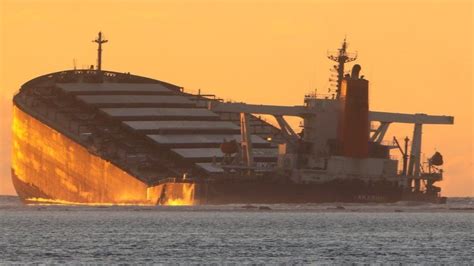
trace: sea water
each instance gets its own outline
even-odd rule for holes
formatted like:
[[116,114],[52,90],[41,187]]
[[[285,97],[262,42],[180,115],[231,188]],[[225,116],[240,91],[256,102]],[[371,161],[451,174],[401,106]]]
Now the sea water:
[[251,206],[235,205],[177,207],[156,206],[150,207],[120,206],[98,207],[76,206],[27,206],[20,203],[17,197],[2,196],[0,200],[0,263],[117,263],[238,263],[329,264],[352,263],[424,263],[429,264],[452,263],[474,264],[474,200],[470,198],[451,199],[448,204],[442,205],[405,202],[390,204],[346,204],[342,203],[320,204]]

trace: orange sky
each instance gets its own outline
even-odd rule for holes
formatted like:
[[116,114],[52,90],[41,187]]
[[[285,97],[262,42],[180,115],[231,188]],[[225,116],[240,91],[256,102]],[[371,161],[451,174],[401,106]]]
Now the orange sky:
[[[429,157],[436,149],[445,155],[445,181],[440,183],[446,196],[474,196],[473,139],[473,73],[472,65],[473,5],[471,1],[289,1],[234,0],[230,1],[143,1],[71,1],[52,1],[0,0],[0,194],[15,194],[10,181],[10,135],[11,97],[22,83],[42,74],[72,68],[74,58],[78,67],[95,64],[96,47],[91,41],[101,29],[110,41],[105,45],[103,68],[151,77],[179,85],[188,90],[201,90],[214,93],[223,98],[256,103],[291,105],[302,104],[304,94],[316,88],[324,91],[328,86],[329,68],[333,64],[325,57],[328,49],[335,50],[347,34],[351,50],[358,51],[363,73],[370,82],[371,110],[398,112],[455,115],[455,126],[424,126],[423,150]],[[411,128],[399,126],[389,131],[387,137],[411,135]]]

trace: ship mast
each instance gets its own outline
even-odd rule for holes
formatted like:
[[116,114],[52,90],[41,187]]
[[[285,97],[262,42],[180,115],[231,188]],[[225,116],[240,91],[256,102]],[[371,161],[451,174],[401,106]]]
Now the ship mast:
[[103,39],[102,36],[102,32],[99,32],[98,35],[97,39],[96,39],[91,42],[94,42],[98,44],[98,53],[97,66],[97,70],[101,71],[102,67],[102,44],[108,42],[108,40]]
[[327,57],[331,60],[336,62],[339,64],[334,66],[336,68],[337,72],[337,80],[336,99],[340,98],[341,87],[342,81],[344,77],[344,64],[350,62],[351,62],[357,59],[357,53],[351,53],[347,52],[347,47],[348,45],[345,37],[341,47],[342,48],[339,48],[337,52],[334,52],[328,53]]

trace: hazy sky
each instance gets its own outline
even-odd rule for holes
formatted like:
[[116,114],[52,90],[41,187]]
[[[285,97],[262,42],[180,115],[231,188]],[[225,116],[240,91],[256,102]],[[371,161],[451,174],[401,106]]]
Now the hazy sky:
[[[14,194],[10,179],[10,147],[11,98],[23,83],[40,75],[61,70],[73,68],[74,58],[78,67],[95,64],[96,46],[91,41],[101,29],[110,42],[104,45],[103,69],[128,72],[158,79],[182,86],[187,90],[201,90],[207,93],[214,93],[223,98],[256,103],[291,105],[302,104],[304,94],[317,88],[327,90],[329,73],[332,62],[326,59],[326,52],[337,48],[346,35],[351,49],[358,52],[363,73],[370,82],[370,110],[413,113],[445,114],[455,116],[455,126],[424,126],[423,151],[429,157],[437,150],[445,156],[445,179],[441,184],[444,194],[450,196],[474,196],[473,149],[473,45],[473,3],[469,1],[261,1],[254,0],[214,1],[84,1],[46,1],[0,0],[0,194]],[[413,133],[411,127],[399,126],[389,130],[387,137],[395,135],[400,139]]]

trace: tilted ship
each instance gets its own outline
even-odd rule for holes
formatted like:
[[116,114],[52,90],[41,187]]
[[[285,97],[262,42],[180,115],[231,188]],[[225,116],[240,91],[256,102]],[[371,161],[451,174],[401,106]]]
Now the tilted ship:
[[[13,125],[12,180],[19,197],[26,203],[174,205],[248,203],[374,202],[393,202],[403,200],[425,201],[441,203],[447,201],[435,183],[443,178],[443,156],[438,152],[425,162],[421,161],[422,124],[453,124],[454,117],[422,114],[406,114],[369,111],[368,91],[369,83],[360,73],[360,65],[354,65],[350,74],[344,70],[345,64],[356,59],[357,55],[347,52],[345,40],[337,52],[327,56],[338,63],[333,67],[336,74],[334,94],[328,96],[316,94],[305,95],[303,106],[256,105],[223,101],[215,96],[187,92],[181,87],[161,81],[136,75],[101,70],[102,44],[106,42],[99,32],[97,68],[63,71],[40,76],[25,83],[13,99]],[[412,139],[384,141],[387,130],[392,123],[408,123],[414,126]],[[287,123],[284,116],[296,116],[302,119],[302,131],[298,133]],[[257,115],[272,115],[279,125],[275,127]],[[392,149],[399,150],[403,159],[400,163],[389,155]]]

